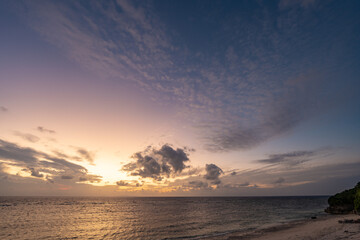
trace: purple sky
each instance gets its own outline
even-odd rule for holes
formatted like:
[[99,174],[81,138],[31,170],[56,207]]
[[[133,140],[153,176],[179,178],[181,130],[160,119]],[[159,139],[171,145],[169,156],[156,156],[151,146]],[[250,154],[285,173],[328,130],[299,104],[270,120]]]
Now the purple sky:
[[308,0],[286,1],[50,1],[1,1],[0,6],[0,25],[3,33],[0,39],[0,195],[65,195],[150,196],[229,195],[314,195],[331,194],[360,182],[360,80],[360,45],[360,19],[358,15],[360,4],[356,1],[324,1]]

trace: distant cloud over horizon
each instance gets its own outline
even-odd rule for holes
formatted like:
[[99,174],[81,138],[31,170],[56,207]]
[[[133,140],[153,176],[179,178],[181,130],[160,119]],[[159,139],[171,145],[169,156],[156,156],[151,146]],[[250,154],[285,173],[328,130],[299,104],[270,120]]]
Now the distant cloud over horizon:
[[189,161],[187,148],[177,148],[175,149],[168,144],[164,144],[161,148],[158,149],[150,146],[146,149],[144,151],[135,153],[132,157],[134,161],[124,165],[122,170],[128,172],[133,176],[139,176],[143,178],[152,178],[160,182],[164,177],[167,178],[172,175],[176,175],[181,173],[184,169],[190,167],[184,164]]
[[222,173],[223,175],[223,170],[214,164],[206,164],[205,171],[206,169],[206,174],[204,176],[205,179],[213,181],[212,182],[212,183],[217,185],[221,183],[220,179],[219,178]]
[[84,167],[80,165],[72,163],[66,159],[56,157],[29,147],[22,147],[16,144],[0,139],[0,164],[4,165],[8,165],[11,167],[20,167],[30,171],[31,175],[38,178],[41,178],[45,181],[51,180],[52,182],[56,182],[60,179],[71,180],[75,178],[75,176],[85,178],[92,181],[100,181],[101,177],[90,174],[88,174],[88,170]]

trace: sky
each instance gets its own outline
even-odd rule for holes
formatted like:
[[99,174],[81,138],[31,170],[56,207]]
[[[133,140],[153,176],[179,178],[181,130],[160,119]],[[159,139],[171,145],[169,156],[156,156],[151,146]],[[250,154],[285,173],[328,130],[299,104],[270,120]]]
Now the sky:
[[0,195],[37,196],[245,196],[329,195],[354,186],[360,179],[360,32],[359,1],[282,0],[276,1],[192,1],[184,0],[126,1],[114,0],[98,1],[6,0],[0,3]]

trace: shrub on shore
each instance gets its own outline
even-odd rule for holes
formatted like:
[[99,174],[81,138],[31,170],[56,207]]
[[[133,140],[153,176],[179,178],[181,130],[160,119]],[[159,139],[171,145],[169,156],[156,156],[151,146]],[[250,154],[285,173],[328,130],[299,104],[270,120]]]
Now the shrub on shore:
[[357,190],[357,191],[354,202],[354,209],[356,213],[360,214],[360,188],[358,189]]
[[329,206],[325,211],[332,214],[344,214],[349,213],[355,210],[359,212],[360,210],[360,181],[354,188],[338,193],[328,199]]

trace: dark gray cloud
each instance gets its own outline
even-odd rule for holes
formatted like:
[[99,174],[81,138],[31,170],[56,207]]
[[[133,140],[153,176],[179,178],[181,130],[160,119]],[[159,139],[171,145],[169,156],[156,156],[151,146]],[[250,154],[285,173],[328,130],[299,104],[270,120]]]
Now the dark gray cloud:
[[42,178],[44,175],[40,173],[39,172],[39,171],[33,168],[29,168],[29,169],[31,172],[31,176]]
[[82,182],[89,180],[85,177],[79,177],[79,181]]
[[0,139],[0,160],[6,160],[7,164],[22,167],[27,170],[30,170],[32,176],[41,178],[45,177],[46,181],[53,182],[57,179],[61,179],[65,180],[85,178],[91,182],[97,182],[101,181],[101,177],[96,175],[92,175],[87,173],[87,169],[80,165],[72,163],[64,158],[60,158],[34,149],[26,147],[22,147],[14,143],[9,142]]
[[0,111],[3,112],[8,112],[8,108],[4,107],[5,106],[0,106]]
[[35,143],[33,142],[37,142],[41,139],[40,138],[32,134],[27,133],[23,133],[16,131],[14,131],[14,135],[18,136],[27,141],[31,142]]
[[18,162],[22,162],[26,164],[33,164],[37,162],[38,161],[37,157],[41,155],[40,153],[35,150],[31,148],[27,148],[19,147],[18,145],[0,139],[0,159],[9,160],[13,160]]
[[47,181],[53,184],[54,183],[56,182],[51,178],[52,177],[46,176],[46,181]]
[[84,176],[79,177],[79,182],[83,182],[87,181],[92,183],[95,182],[100,182],[102,181],[102,177],[98,175],[87,174],[85,175],[84,173]]
[[44,133],[55,134],[56,132],[54,130],[48,129],[44,127],[40,126],[38,126],[37,129],[38,131]]
[[209,187],[207,182],[201,181],[195,180],[197,181],[190,181],[189,184],[190,187],[196,189],[208,189]]
[[122,181],[118,181],[115,183],[119,186],[129,186],[129,183],[125,181],[121,180]]
[[68,175],[63,175],[62,174],[61,179],[69,180],[74,178],[74,176]]
[[162,157],[162,161],[169,164],[172,168],[175,173],[179,172],[183,172],[181,171],[187,166],[183,163],[189,161],[189,159],[186,152],[184,151],[187,151],[187,148],[182,149],[178,148],[176,150],[171,147],[168,145],[163,145],[160,150],[154,152],[157,154],[161,156]]
[[[133,176],[140,176],[144,178],[152,178],[156,180],[161,181],[163,177],[160,175],[169,175],[170,171],[170,168],[165,164],[160,165],[160,164],[157,160],[150,156],[144,156],[143,157],[141,153],[136,153],[132,158],[136,159],[137,167],[137,169],[130,174]],[[127,169],[125,166],[124,170]]]
[[236,188],[249,187],[250,185],[250,183],[248,182],[243,182],[245,183],[235,184],[225,184],[224,187],[227,188]]
[[188,167],[184,163],[189,161],[188,154],[189,150],[186,148],[179,148],[175,149],[169,145],[165,144],[159,149],[149,147],[142,152],[135,153],[132,157],[135,160],[123,166],[122,170],[129,172],[133,176],[139,176],[145,178],[152,178],[156,180],[161,181],[164,177],[168,177],[171,175],[178,175],[182,173],[184,169]]
[[221,183],[221,181],[219,179],[220,175],[223,174],[223,170],[214,164],[206,164],[205,171],[206,169],[206,174],[204,176],[205,179],[210,180],[211,180],[213,184],[217,184],[217,185]]
[[127,181],[121,180],[116,182],[117,186],[123,187],[121,186],[136,187],[140,187],[144,184],[143,183],[136,181]]

